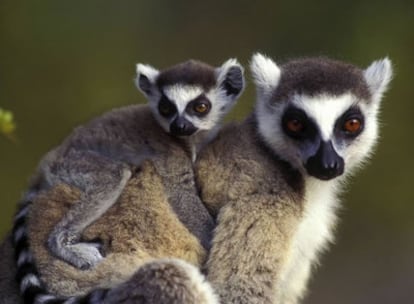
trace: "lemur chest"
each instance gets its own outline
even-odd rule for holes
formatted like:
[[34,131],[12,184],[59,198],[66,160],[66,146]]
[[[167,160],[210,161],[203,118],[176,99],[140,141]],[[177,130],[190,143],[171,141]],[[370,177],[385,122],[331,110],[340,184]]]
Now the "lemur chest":
[[305,196],[303,219],[301,221],[294,236],[292,244],[293,257],[309,260],[311,262],[317,258],[317,254],[324,249],[329,242],[332,241],[333,235],[333,230],[336,220],[335,210],[337,205],[337,200],[332,186],[321,184],[321,182],[316,182],[314,183],[308,183]]

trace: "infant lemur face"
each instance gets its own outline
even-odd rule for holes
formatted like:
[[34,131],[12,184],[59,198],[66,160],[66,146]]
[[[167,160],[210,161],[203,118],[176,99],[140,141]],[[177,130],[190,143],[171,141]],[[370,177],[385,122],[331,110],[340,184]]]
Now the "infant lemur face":
[[187,136],[191,135],[201,128],[201,121],[209,119],[209,115],[212,105],[208,97],[204,93],[201,87],[177,84],[173,85],[167,86],[161,90],[161,96],[159,100],[157,109],[160,116],[169,122],[169,131],[172,135],[179,136]]
[[201,130],[209,130],[215,127],[222,118],[231,108],[244,89],[243,69],[236,60],[230,59],[219,68],[215,68],[201,62],[191,60],[162,71],[161,72],[147,65],[138,64],[136,84],[149,100],[154,115],[165,131],[175,136],[190,136]]
[[311,58],[292,61],[279,67],[269,58],[257,54],[252,59],[251,68],[257,88],[258,101],[256,114],[260,133],[267,144],[277,155],[290,163],[302,172],[321,180],[330,180],[350,172],[365,160],[370,153],[377,139],[377,114],[381,97],[391,79],[392,71],[390,61],[386,59],[372,63],[365,71],[349,64],[324,58]]

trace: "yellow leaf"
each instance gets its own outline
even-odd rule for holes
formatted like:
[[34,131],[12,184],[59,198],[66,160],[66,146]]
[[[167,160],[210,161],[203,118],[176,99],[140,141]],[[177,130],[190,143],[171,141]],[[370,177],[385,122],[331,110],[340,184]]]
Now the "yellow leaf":
[[5,134],[3,135],[9,136],[13,135],[14,132],[16,128],[14,121],[13,113],[9,111],[4,110],[0,108],[0,133]]

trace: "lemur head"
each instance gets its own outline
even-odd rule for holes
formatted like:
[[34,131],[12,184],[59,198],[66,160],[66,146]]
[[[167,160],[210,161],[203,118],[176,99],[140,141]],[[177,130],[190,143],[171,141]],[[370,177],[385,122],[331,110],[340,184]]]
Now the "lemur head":
[[313,58],[294,60],[279,67],[274,61],[260,54],[254,54],[251,63],[251,69],[257,89],[257,101],[256,110],[259,132],[266,144],[280,157],[304,173],[322,180],[330,180],[350,172],[368,158],[377,139],[378,128],[377,117],[380,101],[392,77],[392,69],[390,60],[386,58],[372,63],[367,69],[363,70],[349,64],[324,58]]
[[230,110],[244,89],[243,67],[234,59],[230,59],[217,69],[204,63],[192,60],[176,65],[160,72],[149,65],[137,64],[137,72],[136,85],[147,98],[152,109],[155,117],[165,130],[175,136],[190,136],[200,130],[209,130],[215,127],[226,113]]

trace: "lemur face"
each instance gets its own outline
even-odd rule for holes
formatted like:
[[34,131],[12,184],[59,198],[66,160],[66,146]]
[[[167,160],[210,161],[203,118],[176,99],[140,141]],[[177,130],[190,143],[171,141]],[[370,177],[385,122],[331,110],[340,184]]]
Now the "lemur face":
[[137,65],[137,86],[147,97],[155,117],[165,131],[175,136],[190,136],[201,130],[209,130],[215,127],[226,113],[230,110],[242,92],[244,87],[243,69],[234,59],[230,59],[217,69],[203,63],[191,60],[160,72],[149,66],[140,64]]
[[289,146],[297,156],[296,165],[305,168],[308,174],[322,180],[328,180],[344,174],[345,163],[349,166],[368,153],[376,137],[376,128],[375,117],[368,117],[368,127],[365,123],[367,114],[363,106],[355,96],[348,94],[340,96],[319,96],[315,97],[303,96],[294,96],[281,112],[280,128],[285,144]]
[[377,116],[380,99],[391,78],[391,65],[388,59],[375,62],[365,71],[344,63],[321,58],[305,59],[289,62],[280,68],[270,59],[258,54],[253,57],[251,67],[257,87],[258,101],[256,110],[259,131],[264,141],[279,156],[304,173],[321,180],[330,180],[342,175],[349,173],[368,157],[377,139]]

